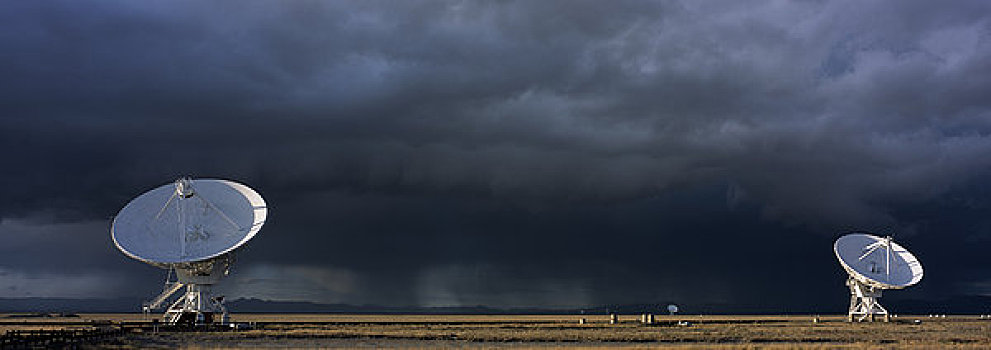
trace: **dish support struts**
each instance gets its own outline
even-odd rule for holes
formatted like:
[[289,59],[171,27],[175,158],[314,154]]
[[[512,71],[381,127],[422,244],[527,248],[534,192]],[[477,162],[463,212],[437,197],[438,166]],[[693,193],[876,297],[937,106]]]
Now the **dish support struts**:
[[[142,309],[146,313],[159,308],[168,298],[185,288],[183,295],[171,304],[164,314],[162,321],[167,324],[178,325],[200,325],[218,322],[224,325],[229,324],[229,314],[223,303],[223,296],[213,296],[211,292],[213,284],[226,274],[230,262],[229,256],[222,259],[215,259],[186,266],[173,267],[177,280],[173,281],[167,280],[162,293],[150,302],[145,303]],[[219,315],[219,319],[214,318]]]
[[877,301],[882,295],[882,289],[877,288],[866,285],[851,277],[847,279],[846,285],[850,288],[851,297],[850,306],[848,312],[848,322],[856,321],[861,322],[867,320],[874,322],[877,315],[881,315],[884,322],[890,322],[890,316],[887,310]]

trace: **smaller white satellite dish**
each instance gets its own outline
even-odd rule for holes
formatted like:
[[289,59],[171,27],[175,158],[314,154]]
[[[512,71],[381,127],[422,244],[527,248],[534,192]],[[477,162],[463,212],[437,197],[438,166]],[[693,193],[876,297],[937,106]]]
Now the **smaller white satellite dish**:
[[671,304],[667,306],[667,308],[668,312],[672,315],[678,312],[679,310],[678,306],[673,304]]

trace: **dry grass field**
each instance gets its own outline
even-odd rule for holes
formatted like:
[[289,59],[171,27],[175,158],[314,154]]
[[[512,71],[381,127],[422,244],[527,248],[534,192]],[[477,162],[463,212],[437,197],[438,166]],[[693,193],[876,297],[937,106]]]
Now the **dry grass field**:
[[[890,323],[847,323],[842,316],[822,317],[820,322],[813,324],[811,316],[658,316],[655,325],[639,324],[639,315],[621,315],[618,324],[609,324],[607,316],[549,315],[331,315],[309,314],[237,314],[232,317],[234,322],[256,322],[256,327],[250,330],[219,332],[139,332],[107,342],[89,345],[96,348],[259,348],[280,347],[303,348],[382,348],[501,348],[505,347],[638,348],[676,347],[681,348],[991,348],[991,321],[973,316],[951,316],[940,318],[902,316]],[[87,322],[132,322],[148,320],[141,314],[83,314],[76,318],[49,318],[31,319],[32,325],[11,325],[16,318],[0,318],[4,323],[0,329],[53,328],[39,323],[68,321]],[[690,325],[678,325],[676,321],[689,321]],[[587,319],[583,325],[578,322],[581,318]],[[922,324],[913,324],[917,318]]]

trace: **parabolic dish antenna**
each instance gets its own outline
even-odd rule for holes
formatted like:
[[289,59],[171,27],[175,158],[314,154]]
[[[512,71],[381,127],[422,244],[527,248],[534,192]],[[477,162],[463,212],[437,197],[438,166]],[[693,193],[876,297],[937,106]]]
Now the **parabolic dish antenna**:
[[877,315],[883,315],[888,321],[888,312],[877,301],[884,289],[902,289],[917,283],[923,278],[923,269],[920,262],[911,253],[888,237],[880,237],[863,233],[852,233],[841,237],[834,243],[834,251],[841,265],[849,275],[847,282],[851,292],[851,303],[848,316],[851,321],[857,316],[860,322],[869,317],[873,319]]
[[227,180],[182,178],[171,184],[163,185],[139,196],[126,205],[114,219],[111,234],[116,246],[129,257],[160,267],[176,272],[177,282],[167,281],[163,293],[145,305],[145,311],[156,309],[183,286],[187,287],[186,295],[170,307],[165,316],[168,323],[210,323],[214,313],[223,312],[225,323],[227,314],[222,304],[222,297],[209,297],[209,287],[226,274],[234,251],[256,235],[266,220],[267,206],[259,194],[243,184]]
[[667,306],[667,309],[670,314],[673,315],[679,311],[679,309],[677,305],[671,304]]
[[155,265],[165,265],[209,260],[234,250],[253,238],[265,222],[267,211],[265,203],[259,194],[246,186],[232,181],[211,179],[199,179],[160,186],[141,195],[126,205],[115,218],[112,227],[112,236],[118,248],[128,256]]

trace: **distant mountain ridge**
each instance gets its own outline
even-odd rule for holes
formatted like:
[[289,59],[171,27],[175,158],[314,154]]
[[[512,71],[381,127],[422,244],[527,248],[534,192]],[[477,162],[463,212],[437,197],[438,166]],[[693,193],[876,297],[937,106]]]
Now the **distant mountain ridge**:
[[[420,314],[605,314],[612,312],[623,314],[636,314],[647,312],[658,314],[667,313],[664,309],[668,303],[632,304],[559,309],[549,308],[497,308],[482,306],[434,307],[328,304],[299,301],[277,301],[249,298],[230,300],[226,304],[230,312],[253,313],[313,313]],[[91,313],[123,313],[140,312],[140,306],[144,300],[127,298],[111,299],[31,298],[0,298],[0,313],[42,312]],[[883,304],[894,313],[905,314],[991,314],[991,296],[958,296],[939,300],[882,300]],[[814,305],[801,307],[750,306],[742,305],[716,304],[698,305],[681,304],[682,314],[841,314],[846,312],[845,308],[831,307],[816,309]]]
[[27,298],[0,298],[0,313],[31,312],[78,312],[101,313],[134,312],[140,312],[140,307],[144,300],[140,299],[121,298],[117,299],[84,299],[62,298],[50,298],[31,297]]

